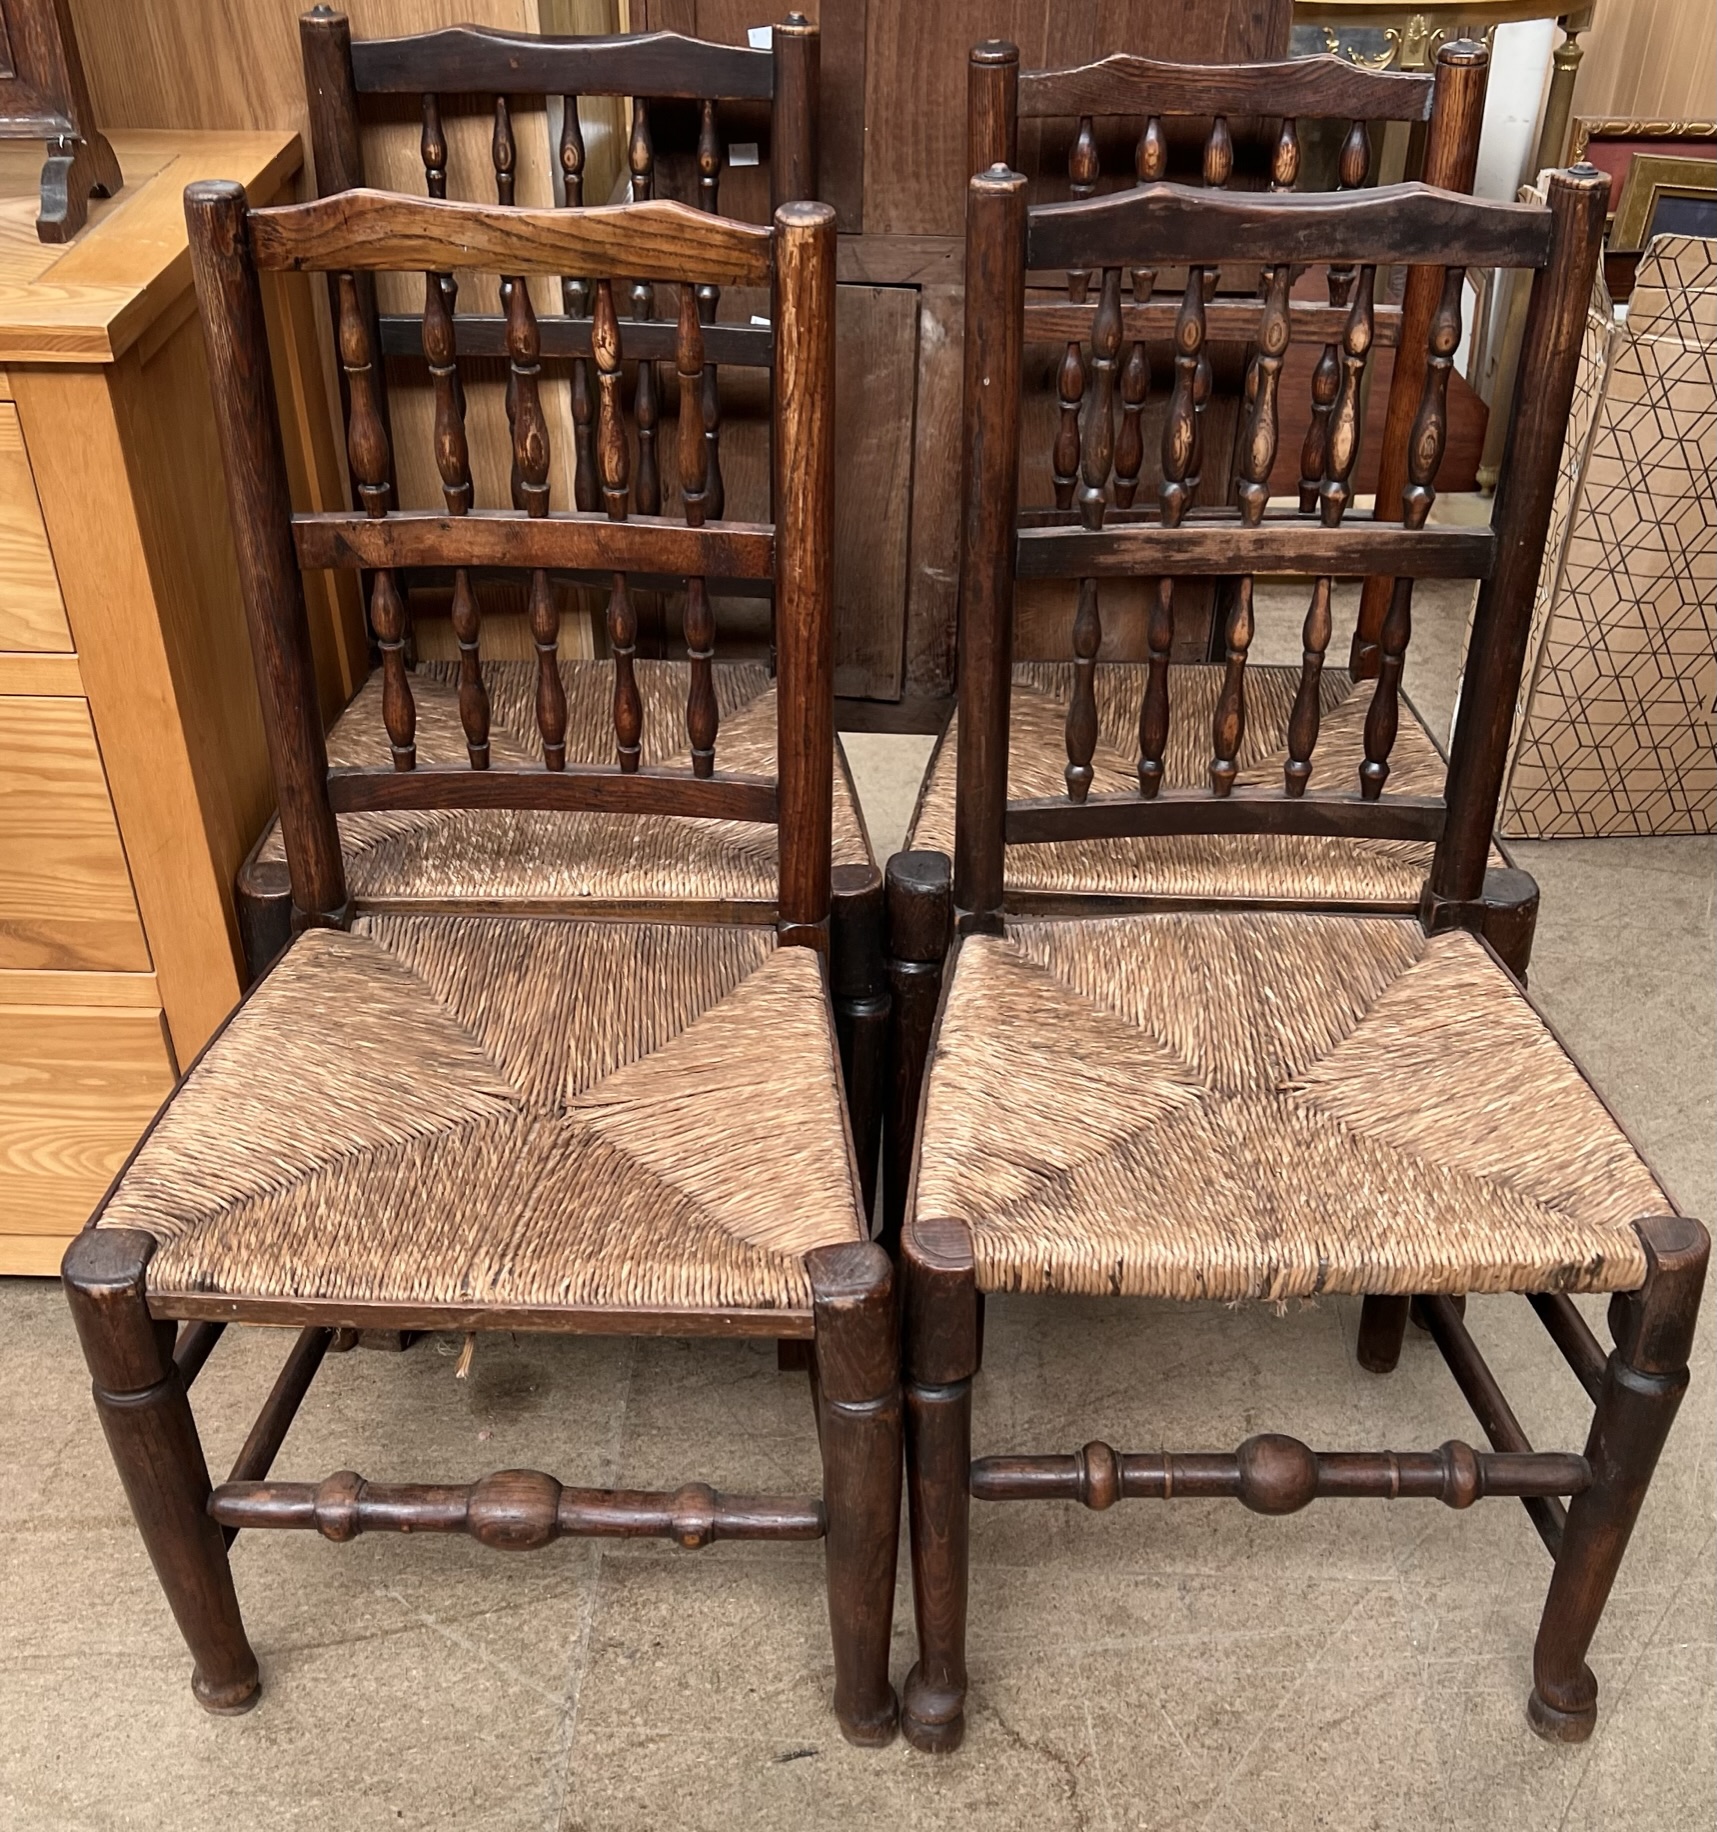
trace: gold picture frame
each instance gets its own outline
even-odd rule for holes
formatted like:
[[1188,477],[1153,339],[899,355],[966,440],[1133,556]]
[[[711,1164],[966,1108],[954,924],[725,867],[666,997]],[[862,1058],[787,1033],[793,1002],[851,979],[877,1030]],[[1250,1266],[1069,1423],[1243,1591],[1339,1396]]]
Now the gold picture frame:
[[1630,163],[1611,226],[1607,247],[1613,252],[1637,252],[1642,249],[1661,197],[1717,198],[1717,156],[1693,157],[1637,153]]

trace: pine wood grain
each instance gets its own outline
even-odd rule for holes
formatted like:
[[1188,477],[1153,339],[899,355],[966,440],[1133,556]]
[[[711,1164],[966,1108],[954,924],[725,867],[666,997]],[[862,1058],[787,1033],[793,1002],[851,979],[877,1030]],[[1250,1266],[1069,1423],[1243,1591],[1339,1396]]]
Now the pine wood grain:
[[30,651],[67,652],[73,646],[16,408],[0,403],[0,651]]
[[78,698],[0,698],[0,755],[7,761],[0,773],[0,966],[9,969],[91,969],[148,970],[150,960],[88,707]]
[[[62,1243],[80,1228],[173,1083],[175,1070],[158,1011],[29,1006],[0,1008],[0,1271],[54,1271],[57,1265],[41,1265],[45,1240],[58,1237]],[[34,1264],[12,1264],[14,1238],[17,1258]]]

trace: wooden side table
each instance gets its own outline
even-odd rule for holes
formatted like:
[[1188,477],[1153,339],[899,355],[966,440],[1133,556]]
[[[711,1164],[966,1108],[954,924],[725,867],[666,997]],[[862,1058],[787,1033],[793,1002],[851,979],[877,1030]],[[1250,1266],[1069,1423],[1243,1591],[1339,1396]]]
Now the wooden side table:
[[[293,133],[114,133],[127,184],[70,244],[48,248],[37,239],[39,148],[0,147],[0,1273],[51,1273],[156,1106],[240,996],[242,967],[231,891],[236,870],[273,802],[239,593],[181,207],[184,185],[207,176],[241,180],[257,203],[293,196],[302,154]],[[277,361],[297,409],[285,431],[295,489],[306,507],[332,505],[343,490],[308,283],[295,276],[272,296]],[[329,580],[309,580],[323,698],[331,715],[366,671],[359,608]]]

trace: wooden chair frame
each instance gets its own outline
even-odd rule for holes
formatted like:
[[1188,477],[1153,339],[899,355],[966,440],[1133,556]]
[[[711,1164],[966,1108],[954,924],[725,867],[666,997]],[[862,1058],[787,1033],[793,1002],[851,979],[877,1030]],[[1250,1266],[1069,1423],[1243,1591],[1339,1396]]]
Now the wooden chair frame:
[[[1483,44],[1458,39],[1440,47],[1433,74],[1375,71],[1332,55],[1237,66],[1179,65],[1118,52],[1085,66],[1021,72],[1017,47],[993,40],[971,52],[968,81],[968,165],[975,174],[999,165],[1017,169],[1020,123],[1062,118],[1079,122],[1068,165],[1073,198],[1094,196],[1101,177],[1094,121],[1117,116],[1142,123],[1134,164],[1139,185],[1167,177],[1169,147],[1162,123],[1175,118],[1211,122],[1202,157],[1204,183],[1226,188],[1236,166],[1230,119],[1280,122],[1268,176],[1272,191],[1292,190],[1301,172],[1300,120],[1347,120],[1338,169],[1341,190],[1363,187],[1372,173],[1368,129],[1373,123],[1405,122],[1425,131],[1422,182],[1456,192],[1472,191],[1490,60]],[[1078,465],[1077,421],[1087,376],[1079,339],[1088,340],[1092,312],[1089,271],[1067,273],[1067,303],[1028,302],[1025,334],[1035,342],[1071,338],[1060,376],[1061,430],[1055,464],[1057,507],[1070,510]],[[1337,266],[1329,269],[1330,334],[1315,372],[1312,414],[1301,449],[1300,510],[1315,513],[1325,464],[1329,418],[1339,390],[1339,319],[1351,301],[1355,269]],[[1418,378],[1402,370],[1392,377],[1377,492],[1380,519],[1391,519],[1405,480],[1405,452],[1418,397]],[[1442,286],[1436,270],[1411,269],[1402,305],[1378,304],[1374,335],[1379,346],[1421,347]],[[1135,271],[1132,298],[1122,309],[1127,361],[1122,374],[1123,399],[1143,401],[1149,365],[1142,365],[1143,333],[1164,337],[1173,324],[1176,302],[1142,303]],[[1349,664],[1355,679],[1374,677],[1390,582],[1379,575],[1366,580]],[[1242,301],[1212,301],[1196,404],[1201,414],[1211,394],[1210,347],[1249,340],[1258,318]]]
[[[1166,185],[1101,200],[1027,210],[1024,178],[1002,169],[976,176],[969,187],[960,676],[962,718],[956,858],[908,856],[890,865],[890,897],[918,944],[911,1006],[928,1052],[942,940],[1003,932],[1003,848],[1076,833],[1277,832],[1413,835],[1437,842],[1420,914],[1427,931],[1459,926],[1485,935],[1487,854],[1603,219],[1605,180],[1584,167],[1552,176],[1547,209],[1485,203],[1411,185],[1349,197],[1215,197]],[[1121,1454],[1098,1442],[1070,1455],[972,1457],[970,1398],[981,1355],[981,1299],[967,1224],[933,1215],[908,1219],[902,1250],[908,1479],[919,1656],[903,1692],[902,1727],[920,1749],[952,1750],[963,1736],[970,1500],[1075,1499],[1099,1510],[1127,1497],[1230,1496],[1261,1514],[1292,1513],[1318,1497],[1419,1496],[1461,1508],[1488,1494],[1519,1497],[1556,1562],[1536,1647],[1530,1719],[1541,1736],[1579,1741],[1596,1723],[1596,1683],[1584,1659],[1682,1393],[1710,1243],[1700,1223],[1670,1215],[1636,1223],[1647,1271],[1643,1286],[1612,1298],[1608,1355],[1564,1292],[1531,1292],[1529,1302],[1596,1407],[1583,1455],[1535,1452],[1449,1296],[1365,1296],[1358,1356],[1375,1372],[1395,1367],[1411,1305],[1429,1329],[1494,1449],[1450,1443],[1430,1452],[1316,1452],[1289,1436],[1256,1435],[1232,1453]],[[1266,278],[1237,512],[1182,523],[1174,510],[1193,436],[1193,374],[1201,341],[1199,268],[1237,248],[1274,267],[1305,260],[1402,261],[1455,277],[1468,264],[1535,268],[1523,367],[1493,524],[1485,531],[1425,526],[1441,439],[1439,383],[1458,339],[1458,290],[1440,285],[1408,463],[1404,527],[1341,520],[1329,495],[1346,487],[1339,455],[1324,483],[1322,526],[1267,516],[1264,489],[1276,416],[1272,368],[1300,311]],[[1122,569],[1154,577],[1233,569],[1240,555],[1254,568],[1393,578],[1361,792],[1319,790],[1294,777],[1297,744],[1281,787],[1235,787],[1232,770],[1249,629],[1232,618],[1209,789],[1173,791],[1150,778],[1166,724],[1166,639],[1159,628],[1143,713],[1140,792],[1093,797],[1080,773],[1096,725],[1088,686],[1097,644],[1078,631],[1066,800],[1010,805],[1006,787],[1013,579],[1035,571],[1083,578],[1086,616],[1096,618],[1095,578]],[[1082,429],[1079,527],[1016,528],[1020,367],[1028,270],[1070,267],[1100,272],[1108,354]],[[1108,519],[1119,270],[1144,260],[1189,268],[1176,328],[1178,384],[1166,439],[1162,515]],[[1409,633],[1412,579],[1449,574],[1482,578],[1445,799],[1383,795],[1394,688]],[[1343,449],[1366,339],[1344,333],[1344,384],[1331,439]],[[1305,665],[1315,676],[1317,639],[1315,595]],[[1366,317],[1363,280],[1349,326]],[[1172,582],[1158,601],[1172,622]]]
[[[426,806],[643,810],[776,822],[780,826],[779,945],[828,952],[832,743],[832,543],[835,213],[815,202],[782,205],[771,227],[744,226],[661,201],[560,215],[353,192],[299,206],[251,212],[239,185],[205,182],[187,190],[186,208],[243,589],[290,872],[295,927],[341,928],[350,916],[335,811]],[[193,1692],[210,1711],[246,1710],[258,1697],[258,1668],[239,1615],[226,1548],[241,1527],[311,1527],[341,1542],[364,1530],[463,1532],[492,1547],[530,1550],[563,1535],[661,1536],[695,1548],[717,1538],[826,1539],[838,1717],[849,1739],[875,1745],[892,1737],[896,1705],[887,1674],[901,1478],[897,1336],[889,1260],[867,1241],[808,1252],[808,1311],[533,1308],[193,1296],[151,1301],[147,1278],[153,1235],[92,1225],[69,1248],[63,1273],[108,1439],[139,1525],[195,1663]],[[438,348],[449,324],[438,275],[472,259],[511,273],[625,273],[680,286],[680,369],[696,382],[695,280],[772,285],[776,522],[703,525],[689,487],[686,523],[624,516],[625,450],[615,378],[622,348],[607,277],[598,280],[594,343],[605,386],[598,433],[608,513],[547,511],[548,445],[534,391],[536,324],[523,281],[509,295],[508,342],[517,394],[514,441],[527,507],[502,513],[391,514],[386,449],[354,274],[390,267],[424,274],[427,333]],[[785,1337],[809,1343],[825,1479],[820,1497],[725,1496],[695,1482],[671,1493],[568,1489],[540,1471],[504,1471],[470,1485],[386,1486],[343,1471],[319,1483],[269,1482],[270,1465],[325,1353],[364,1330],[430,1329]],[[471,769],[415,768],[409,684],[399,651],[395,568],[417,564],[462,568],[484,558],[519,567],[582,566],[608,572],[621,605],[626,567],[773,580],[779,612],[778,779],[726,775],[697,747],[710,710],[695,672],[688,712],[691,768],[640,767],[627,643],[616,641],[616,765],[572,766],[557,747],[552,602],[533,586],[533,625],[546,658],[538,700],[543,767],[489,765],[480,706],[466,705]],[[294,516],[271,377],[260,274],[267,269],[324,269],[335,276],[361,512]],[[330,772],[322,737],[300,565],[369,569],[394,768]],[[186,1392],[228,1322],[296,1325],[301,1333],[228,1481],[212,1488]],[[437,437],[454,488],[464,460],[457,388],[443,373]],[[681,455],[689,481],[700,473],[701,428]]]

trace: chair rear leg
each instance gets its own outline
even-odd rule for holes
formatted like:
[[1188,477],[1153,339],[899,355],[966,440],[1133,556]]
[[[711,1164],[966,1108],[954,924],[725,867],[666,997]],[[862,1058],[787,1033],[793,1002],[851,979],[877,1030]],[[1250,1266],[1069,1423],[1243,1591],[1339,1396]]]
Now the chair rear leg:
[[1411,1301],[1409,1296],[1369,1295],[1363,1299],[1356,1354],[1360,1365],[1369,1371],[1380,1373],[1392,1372],[1399,1362]]
[[888,1022],[887,1085],[883,1130],[881,1239],[890,1252],[897,1252],[912,1172],[920,1098],[953,927],[951,863],[945,854],[907,851],[889,859],[886,875],[888,963],[891,1003]]
[[882,1135],[890,998],[884,951],[884,889],[882,875],[870,865],[843,865],[832,868],[830,977],[849,1118],[859,1168],[866,1216],[874,1217]]
[[64,1258],[63,1279],[93,1382],[96,1407],[125,1492],[173,1614],[193,1657],[192,1691],[210,1712],[232,1714],[251,1709],[261,1692],[258,1666],[241,1621],[222,1530],[207,1512],[211,1485],[184,1385],[172,1359],[174,1325],[150,1318],[145,1297],[145,1270],[156,1244],[151,1236],[137,1231],[90,1229],[75,1239]]
[[1616,1345],[1608,1362],[1586,1450],[1593,1478],[1590,1488],[1572,1499],[1537,1639],[1528,1716],[1533,1728],[1546,1739],[1573,1742],[1588,1738],[1596,1722],[1597,1683],[1584,1660],[1609,1595],[1655,1467],[1688,1382],[1687,1366],[1709,1251],[1709,1238],[1700,1223],[1670,1216],[1638,1224],[1648,1263],[1647,1281],[1638,1292],[1620,1295],[1611,1303],[1610,1322]]
[[870,1242],[818,1249],[807,1255],[816,1325],[815,1371],[824,1479],[827,1589],[835,1665],[835,1709],[843,1735],[856,1745],[877,1747],[892,1741],[899,1716],[889,1674],[901,1497],[902,1429],[898,1340],[892,1269],[884,1250]]
[[969,1546],[972,1381],[979,1363],[979,1306],[968,1240],[963,1227],[921,1223],[906,1239],[902,1261],[906,1286],[906,1439],[910,1537],[918,1658],[903,1688],[902,1729],[914,1747],[934,1754],[957,1750],[964,1733]]

